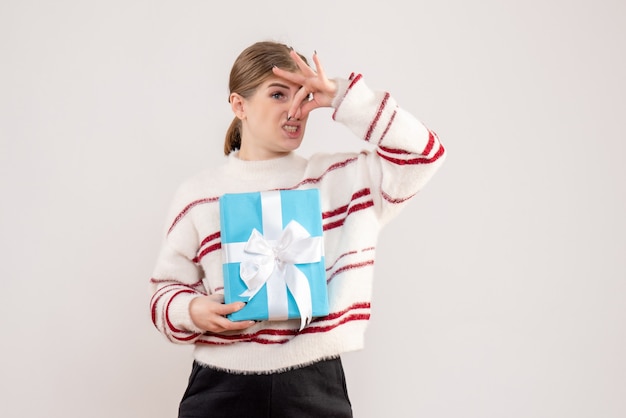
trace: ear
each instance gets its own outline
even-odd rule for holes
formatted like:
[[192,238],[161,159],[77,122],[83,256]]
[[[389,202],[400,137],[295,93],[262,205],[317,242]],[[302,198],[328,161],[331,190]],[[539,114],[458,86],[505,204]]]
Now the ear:
[[245,119],[245,109],[244,102],[245,102],[243,97],[237,93],[231,93],[230,100],[231,108],[236,117],[241,120]]

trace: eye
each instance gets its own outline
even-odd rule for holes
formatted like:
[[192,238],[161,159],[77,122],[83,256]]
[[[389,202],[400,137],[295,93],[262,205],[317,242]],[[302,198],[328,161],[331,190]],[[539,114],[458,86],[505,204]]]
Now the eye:
[[280,92],[276,91],[278,92],[274,92],[269,96],[274,99],[279,100],[283,99],[286,96],[281,92]]

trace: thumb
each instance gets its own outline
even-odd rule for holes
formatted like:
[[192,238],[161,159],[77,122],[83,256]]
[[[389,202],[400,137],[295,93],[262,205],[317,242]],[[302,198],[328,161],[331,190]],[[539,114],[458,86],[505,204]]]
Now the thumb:
[[243,302],[238,301],[240,302],[234,302],[229,304],[225,304],[221,306],[222,315],[226,315],[240,310],[244,308],[247,304]]

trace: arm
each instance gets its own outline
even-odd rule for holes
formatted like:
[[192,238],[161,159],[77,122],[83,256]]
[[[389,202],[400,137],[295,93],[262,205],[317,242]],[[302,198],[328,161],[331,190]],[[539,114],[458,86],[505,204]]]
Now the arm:
[[363,154],[367,163],[372,186],[378,196],[376,200],[381,221],[385,222],[411,198],[421,190],[443,163],[446,153],[436,134],[427,128],[418,120],[399,106],[388,92],[371,90],[365,83],[361,75],[352,75],[349,80],[337,79],[338,93],[331,104],[335,109],[333,119],[345,125],[358,137],[376,146],[375,152]]
[[224,317],[246,306],[242,303],[223,304],[223,295],[207,295],[202,281],[204,273],[200,265],[194,261],[199,244],[196,231],[190,216],[191,205],[178,204],[185,201],[180,190],[172,205],[170,220],[173,219],[167,231],[150,283],[151,299],[150,303],[151,317],[156,328],[172,342],[182,344],[192,344],[205,332],[221,333],[225,331],[240,330],[253,325],[253,321],[234,322]]
[[[372,91],[365,83],[361,75],[353,75],[347,80],[337,79],[329,81],[316,53],[313,58],[317,71],[313,71],[293,50],[291,55],[301,72],[293,73],[277,68],[273,70],[276,75],[303,86],[295,97],[289,115],[296,115],[298,108],[303,116],[318,107],[334,107],[333,119],[345,125],[358,137],[376,146],[376,151],[372,153],[364,152],[361,157],[366,161],[368,182],[373,191],[379,218],[383,223],[389,219],[428,182],[444,161],[446,153],[436,134],[424,126],[420,121],[398,106],[392,96],[388,92]],[[305,99],[312,92],[312,100]]]

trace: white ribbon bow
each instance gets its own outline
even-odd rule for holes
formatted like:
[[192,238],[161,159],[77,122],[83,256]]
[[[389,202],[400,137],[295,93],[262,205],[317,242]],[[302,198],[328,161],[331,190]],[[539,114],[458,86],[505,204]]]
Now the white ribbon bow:
[[323,251],[323,244],[322,237],[311,237],[307,230],[293,219],[283,230],[278,240],[274,241],[266,240],[260,232],[254,229],[244,247],[240,267],[240,275],[248,289],[239,295],[251,299],[266,283],[267,287],[269,319],[286,319],[288,310],[287,287],[293,296],[300,313],[301,321],[300,331],[312,318],[312,305],[310,287],[306,275],[295,265],[300,264],[320,262]]

